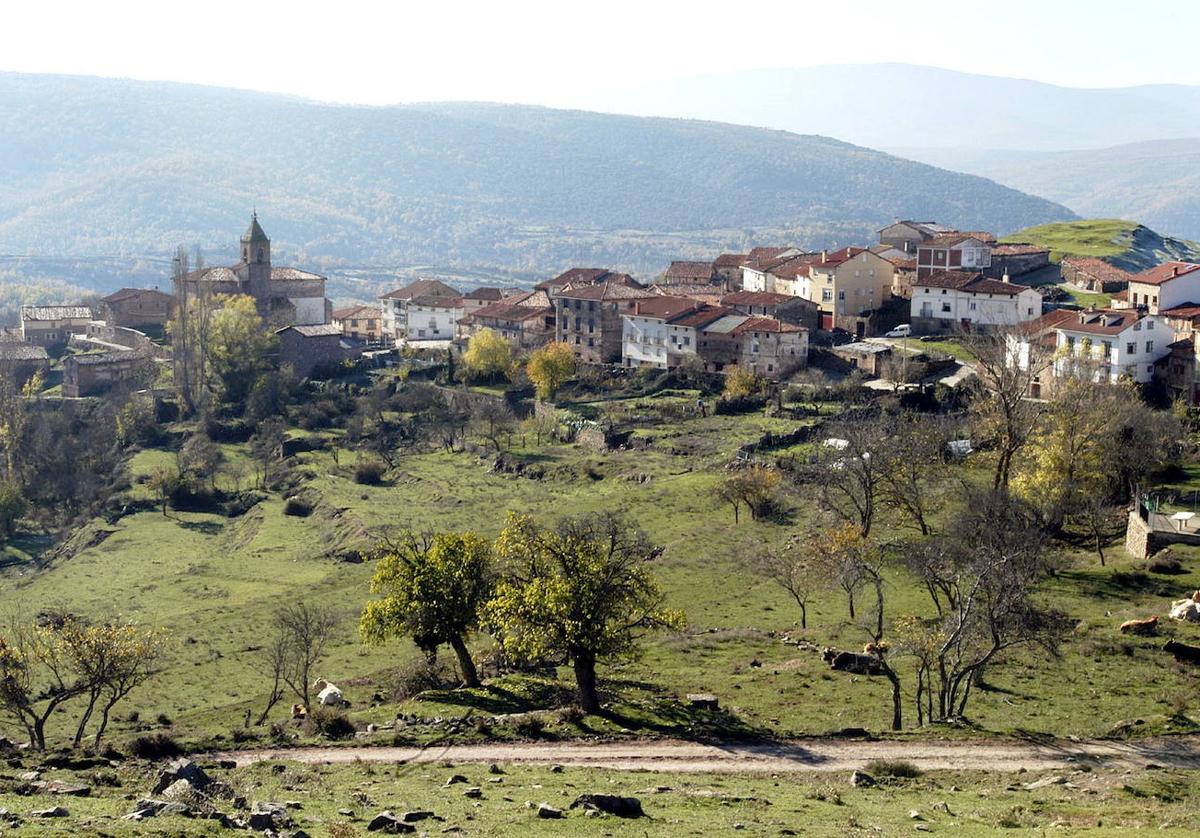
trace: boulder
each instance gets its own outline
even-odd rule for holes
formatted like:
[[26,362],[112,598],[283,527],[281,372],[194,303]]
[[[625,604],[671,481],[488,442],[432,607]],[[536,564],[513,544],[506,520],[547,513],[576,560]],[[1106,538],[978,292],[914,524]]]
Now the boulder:
[[63,818],[69,816],[69,811],[65,808],[60,806],[56,806],[51,808],[40,810],[35,810],[30,813],[31,817],[44,818]]
[[401,818],[401,820],[407,823],[414,823],[435,817],[434,812],[426,810],[416,810],[405,812]]
[[178,779],[165,788],[157,791],[166,801],[183,802],[197,802],[199,795],[198,789],[185,779]]
[[537,817],[545,819],[559,819],[563,817],[563,813],[561,809],[556,808],[544,802],[538,805],[537,810]]
[[371,832],[382,832],[388,834],[396,834],[413,833],[417,830],[413,825],[406,823],[390,811],[382,811],[368,822],[367,830]]
[[463,795],[468,798],[477,799],[482,797],[483,793],[481,788],[476,786],[477,787],[470,787],[463,791]]
[[255,801],[252,806],[249,817],[250,827],[255,830],[274,829],[291,826],[293,822],[287,807],[281,803],[265,801]]
[[877,785],[876,780],[870,775],[865,772],[858,770],[852,772],[850,780],[852,786],[860,788],[869,788]]
[[90,796],[91,788],[85,784],[71,783],[59,780],[39,781],[32,784],[39,793],[83,797]]
[[645,815],[639,798],[604,794],[581,794],[570,805],[571,809],[581,808],[599,811],[608,814],[624,818],[639,818]]
[[190,806],[181,802],[169,802],[160,809],[157,814],[163,816],[171,816],[192,817],[192,811]]
[[205,771],[189,759],[178,759],[171,762],[165,770],[161,772],[152,790],[152,794],[159,794],[174,783],[180,780],[184,780],[194,788],[198,790],[202,790],[209,785],[212,781]]
[[1023,785],[1024,790],[1036,790],[1048,787],[1054,785],[1066,785],[1067,781],[1065,777],[1058,775],[1052,775]]
[[455,774],[449,777],[443,787],[449,787],[456,784],[464,784],[469,782],[468,778],[460,774]]

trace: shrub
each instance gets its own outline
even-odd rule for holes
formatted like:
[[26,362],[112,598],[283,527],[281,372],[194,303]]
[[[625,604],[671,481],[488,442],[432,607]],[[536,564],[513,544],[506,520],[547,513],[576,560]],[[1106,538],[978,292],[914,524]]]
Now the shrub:
[[404,701],[426,691],[452,688],[459,682],[456,674],[443,664],[430,662],[421,658],[400,667],[390,674],[386,686],[394,701]]
[[313,509],[311,502],[304,498],[298,496],[288,497],[285,503],[284,512],[285,515],[300,517],[307,517],[312,513]]
[[343,712],[327,707],[317,706],[310,711],[305,723],[305,728],[308,733],[320,735],[330,740],[339,740],[353,737],[356,731],[355,725]]
[[156,723],[162,726],[171,726],[173,723],[172,719],[164,713],[159,713],[156,718]]
[[137,737],[130,742],[128,748],[130,754],[137,758],[155,760],[182,755],[184,751],[177,741],[168,735],[159,733]]
[[377,460],[370,459],[361,461],[356,465],[355,474],[355,482],[364,485],[376,485],[380,484],[387,469],[386,464]]
[[919,777],[923,772],[912,763],[902,760],[874,760],[864,765],[864,770],[873,776],[908,779]]
[[529,738],[538,738],[542,736],[546,729],[546,724],[545,720],[538,716],[525,716],[515,723],[515,730],[518,735]]
[[1170,575],[1176,575],[1185,572],[1179,559],[1168,550],[1165,550],[1152,557],[1147,565],[1147,570],[1152,573]]

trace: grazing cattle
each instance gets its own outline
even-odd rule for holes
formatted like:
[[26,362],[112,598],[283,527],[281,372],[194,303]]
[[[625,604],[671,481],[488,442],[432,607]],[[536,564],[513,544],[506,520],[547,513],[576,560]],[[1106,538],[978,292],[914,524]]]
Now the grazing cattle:
[[1200,622],[1200,591],[1195,591],[1190,598],[1173,602],[1169,613],[1169,617],[1174,620],[1189,622]]
[[1119,628],[1120,633],[1137,635],[1142,636],[1151,636],[1157,633],[1158,616],[1153,616],[1149,618],[1141,620],[1128,620],[1122,623]]
[[881,676],[885,674],[883,663],[878,658],[868,655],[826,648],[822,652],[822,659],[830,665],[831,669],[868,676]]
[[292,704],[292,719],[304,719],[307,715],[307,709],[305,705],[301,704]]
[[314,682],[312,688],[318,692],[318,701],[323,706],[339,707],[347,704],[341,689],[322,678],[317,678]]
[[1195,664],[1200,665],[1200,647],[1178,642],[1171,640],[1166,643],[1163,648],[1166,652],[1172,654],[1177,662]]

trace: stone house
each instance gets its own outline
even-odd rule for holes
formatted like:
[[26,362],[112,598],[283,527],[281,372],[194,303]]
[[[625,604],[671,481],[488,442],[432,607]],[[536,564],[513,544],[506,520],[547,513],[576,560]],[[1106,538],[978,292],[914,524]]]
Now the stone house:
[[72,334],[86,334],[88,325],[93,320],[91,310],[85,306],[22,306],[20,311],[21,331],[22,341],[43,347],[51,347],[67,344]]
[[332,314],[332,323],[340,327],[343,336],[352,339],[373,342],[378,342],[382,336],[381,317],[381,310],[377,307],[358,305],[334,310]]
[[939,236],[956,232],[953,228],[930,221],[899,220],[878,231],[879,242],[914,257],[918,247],[921,243]]
[[703,285],[712,283],[715,277],[713,263],[701,261],[672,261],[662,276],[661,285]]
[[308,378],[316,369],[333,367],[345,360],[354,358],[361,354],[361,348],[348,343],[343,336],[341,327],[335,324],[317,325],[292,325],[276,330],[279,343],[278,357],[280,366],[290,366],[297,377]]
[[44,347],[16,340],[0,340],[0,372],[9,377],[18,388],[39,371],[46,372],[50,365],[48,353]]
[[176,302],[174,297],[155,288],[148,289],[123,288],[100,299],[105,308],[104,318],[110,325],[134,328],[156,327],[163,328],[173,316]]
[[1061,260],[1060,267],[1063,281],[1081,290],[1096,293],[1112,293],[1121,291],[1128,287],[1131,274],[1101,259],[1076,257],[1066,257]]
[[546,291],[532,291],[516,295],[473,310],[463,316],[460,322],[460,336],[466,339],[485,328],[494,330],[520,350],[528,350],[543,346],[555,337],[555,310]]
[[990,249],[990,264],[984,271],[985,275],[994,278],[1000,278],[1004,276],[1016,277],[1049,267],[1050,263],[1050,249],[1027,243],[994,243]]
[[741,314],[771,318],[787,323],[803,326],[811,330],[817,329],[819,325],[819,308],[811,301],[800,297],[768,292],[758,292],[740,291],[726,294],[720,298],[720,305]]
[[68,398],[76,398],[101,394],[122,385],[140,389],[147,386],[152,382],[154,374],[154,361],[147,353],[140,351],[116,351],[96,353],[68,355],[63,361],[62,395]]
[[712,263],[714,281],[721,285],[725,291],[735,291],[741,289],[742,273],[742,264],[748,259],[748,254],[742,254],[722,253]]
[[635,312],[637,301],[654,296],[653,292],[635,283],[630,285],[619,279],[606,278],[601,283],[581,286],[568,285],[551,292],[556,318],[556,339],[568,344],[579,362],[596,364],[617,362],[621,359],[623,326],[622,315]]

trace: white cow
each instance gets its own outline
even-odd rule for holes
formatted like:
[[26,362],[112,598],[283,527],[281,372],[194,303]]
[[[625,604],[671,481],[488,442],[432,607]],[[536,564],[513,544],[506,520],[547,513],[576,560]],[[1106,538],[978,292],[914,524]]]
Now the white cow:
[[318,702],[323,706],[339,707],[348,703],[344,698],[341,689],[322,678],[317,678],[311,687],[318,692]]
[[1200,622],[1200,591],[1196,591],[1190,598],[1173,602],[1169,613],[1169,617],[1174,620],[1189,622]]

